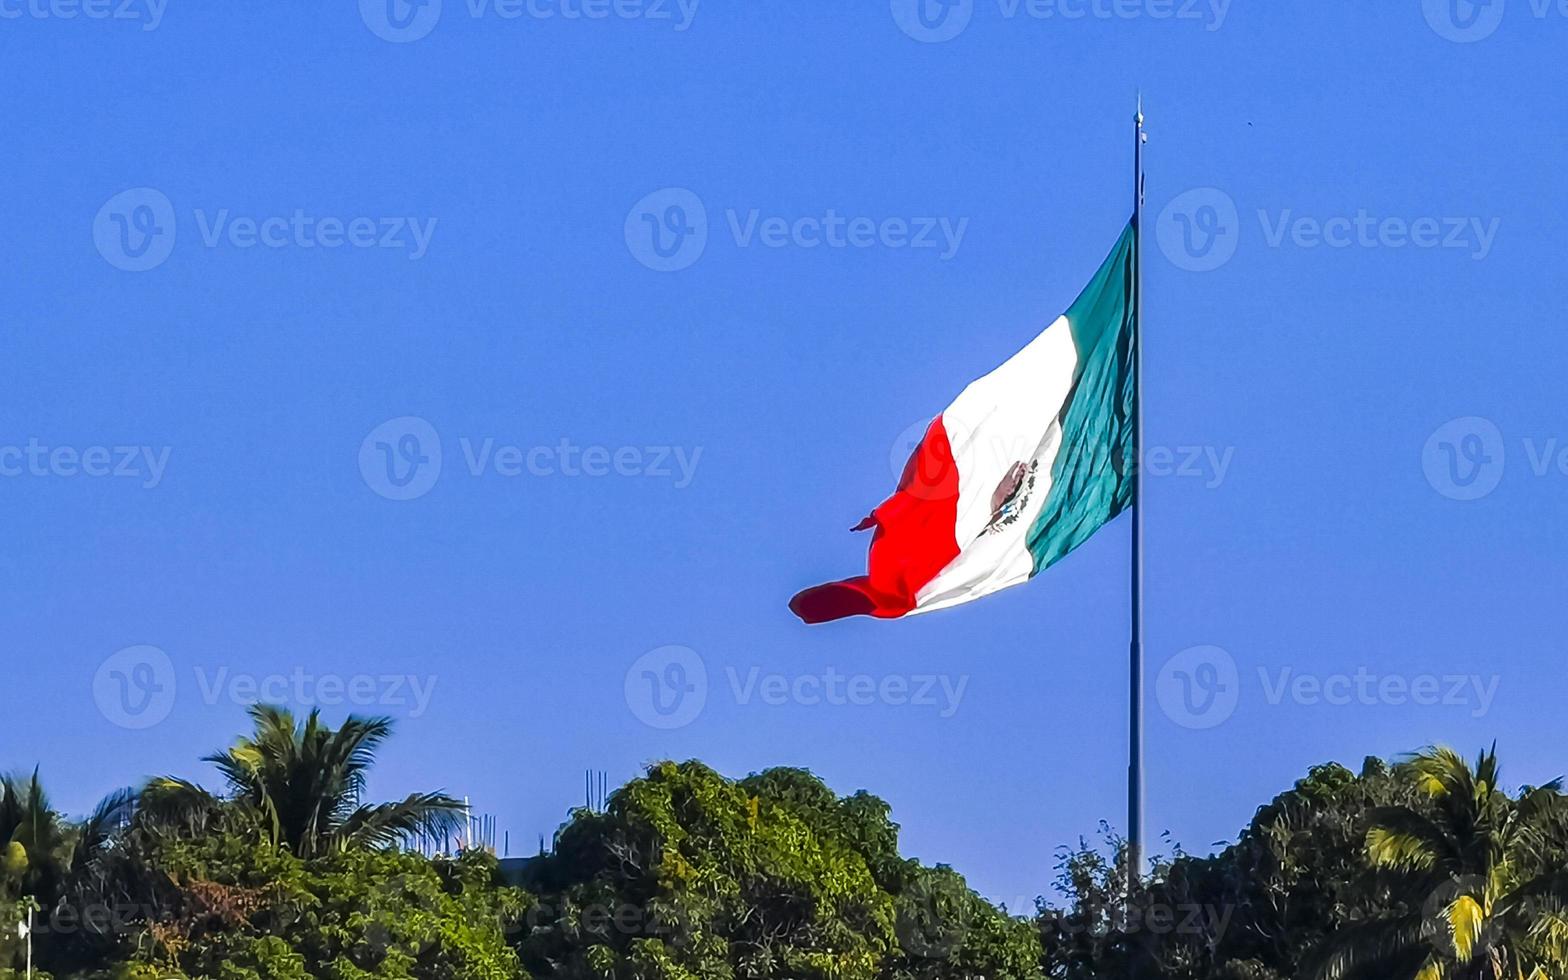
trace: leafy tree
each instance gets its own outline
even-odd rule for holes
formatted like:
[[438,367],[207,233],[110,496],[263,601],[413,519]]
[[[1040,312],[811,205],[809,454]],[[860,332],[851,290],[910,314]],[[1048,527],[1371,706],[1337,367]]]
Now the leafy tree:
[[1068,901],[1066,907],[1058,907],[1044,897],[1037,899],[1036,923],[1043,952],[1044,974],[1052,980],[1085,980],[1115,971],[1129,971],[1129,942],[1123,914],[1129,900],[1125,841],[1111,833],[1108,825],[1101,822],[1103,848],[1092,847],[1086,839],[1080,839],[1075,849],[1059,848],[1055,892]]
[[142,815],[155,827],[192,834],[211,829],[253,833],[304,858],[357,848],[390,846],[418,832],[451,833],[460,825],[464,804],[441,792],[413,794],[400,801],[368,805],[358,803],[377,750],[393,731],[391,719],[352,716],[336,731],[321,723],[316,710],[300,725],[288,710],[259,704],[249,710],[255,731],[228,749],[205,757],[225,777],[227,795],[215,795],[195,784],[169,776],[151,781],[141,794]]
[[[36,767],[29,777],[0,776],[0,970],[17,961],[25,945],[17,935],[16,926],[25,916],[24,905],[33,904],[38,919],[47,924],[59,919],[63,910],[72,908],[77,889],[98,867],[115,831],[125,823],[134,808],[134,793],[124,789],[106,796],[86,819],[75,822],[53,809]],[[60,945],[71,940],[54,929],[40,930],[34,944],[39,959],[58,954]]]
[[903,857],[888,803],[864,791],[840,798],[806,769],[778,768],[731,781],[697,762],[659,763],[612,795],[605,813],[578,809],[525,875],[530,892],[503,885],[492,857],[478,853],[433,860],[395,850],[412,831],[450,832],[463,808],[444,793],[418,794],[394,803],[362,805],[365,776],[390,728],[384,719],[351,718],[339,729],[258,707],[254,733],[212,758],[228,785],[220,795],[171,778],[153,781],[141,795],[113,793],[84,821],[55,812],[37,776],[0,778],[0,980],[13,980],[16,909],[36,901],[38,975],[85,980],[148,980],[181,975],[239,980],[556,977],[601,980],[1145,980],[1558,980],[1568,976],[1568,814],[1557,782],[1511,795],[1502,790],[1494,751],[1471,765],[1449,750],[1430,749],[1395,767],[1368,759],[1358,774],[1338,765],[1319,766],[1256,813],[1236,841],[1210,856],[1160,855],[1129,892],[1125,843],[1105,829],[1103,842],[1060,852],[1057,904],[1041,900],[1031,921],[986,902],[952,869]]
[[1398,874],[1407,910],[1400,916],[1371,920],[1337,937],[1316,974],[1325,980],[1362,976],[1414,977],[1418,980],[1501,980],[1506,977],[1552,980],[1568,974],[1568,873],[1551,855],[1561,856],[1559,781],[1524,791],[1516,801],[1501,789],[1495,748],[1480,754],[1473,768],[1450,748],[1432,748],[1411,757],[1400,770],[1433,805],[1420,811],[1408,806],[1375,810],[1365,846],[1371,866]]
[[1358,774],[1338,764],[1316,766],[1290,790],[1260,809],[1235,843],[1211,858],[1178,860],[1171,869],[1165,901],[1195,903],[1205,909],[1204,922],[1223,922],[1225,928],[1176,933],[1171,940],[1186,946],[1197,977],[1209,971],[1263,970],[1287,977],[1301,977],[1322,944],[1359,921],[1389,914],[1401,907],[1380,874],[1366,862],[1364,843],[1373,813],[1384,807],[1425,805],[1406,778],[1380,760],[1368,758]]
[[1305,964],[1329,937],[1363,919],[1382,915],[1399,906],[1366,860],[1364,843],[1372,812],[1379,806],[1422,803],[1407,780],[1377,759],[1367,759],[1359,775],[1337,764],[1317,766],[1291,789],[1259,809],[1235,843],[1209,857],[1196,857],[1180,852],[1156,860],[1136,893],[1127,894],[1124,843],[1110,833],[1098,849],[1084,843],[1062,854],[1057,890],[1068,902],[1061,909],[1043,901],[1038,919],[1049,978],[1088,980],[1105,976],[1167,978],[1171,980],[1262,980],[1303,976]]
[[736,782],[696,762],[663,762],[612,795],[605,814],[579,810],[558,836],[555,852],[538,860],[530,876],[542,912],[521,944],[525,964],[537,975],[610,978],[740,977],[800,980],[870,980],[881,977],[989,976],[1001,980],[1038,976],[1038,947],[1027,925],[986,906],[950,869],[924,869],[897,856],[897,832],[885,803],[866,793],[840,799],[804,769],[775,769]]
[[514,980],[525,976],[508,940],[529,905],[526,893],[498,884],[494,856],[471,850],[455,859],[428,859],[418,854],[384,850],[346,850],[307,860],[271,845],[230,834],[210,834],[196,839],[160,841],[154,859],[164,873],[144,907],[158,911],[146,920],[131,959],[182,975],[242,980],[412,978],[419,980]]
[[894,897],[898,950],[881,971],[883,977],[937,980],[960,977],[993,980],[1037,980],[1041,975],[1041,944],[1032,923],[1009,915],[971,890],[961,875],[944,864],[929,869],[911,861],[908,876]]

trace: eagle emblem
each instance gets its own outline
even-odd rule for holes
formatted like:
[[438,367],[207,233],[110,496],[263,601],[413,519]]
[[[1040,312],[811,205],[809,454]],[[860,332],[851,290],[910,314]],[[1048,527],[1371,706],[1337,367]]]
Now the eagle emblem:
[[1027,462],[1018,461],[1011,466],[993,492],[991,500],[991,518],[983,533],[996,533],[1016,522],[1027,505],[1034,489],[1038,461]]

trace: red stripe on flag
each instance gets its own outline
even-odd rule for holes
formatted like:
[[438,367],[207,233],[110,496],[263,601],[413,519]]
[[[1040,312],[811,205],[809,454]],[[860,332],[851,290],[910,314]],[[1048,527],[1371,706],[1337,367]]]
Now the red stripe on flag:
[[906,464],[896,492],[855,529],[875,528],[869,554],[867,575],[811,588],[796,595],[790,602],[790,609],[806,623],[819,623],[857,615],[896,619],[914,609],[916,593],[960,554],[955,532],[959,490],[959,474],[941,416],[934,420]]

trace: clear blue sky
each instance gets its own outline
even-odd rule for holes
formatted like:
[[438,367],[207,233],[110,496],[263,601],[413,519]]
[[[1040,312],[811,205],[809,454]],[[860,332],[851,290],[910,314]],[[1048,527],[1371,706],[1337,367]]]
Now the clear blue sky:
[[[593,767],[618,784],[658,757],[699,757],[729,774],[794,764],[891,800],[909,853],[958,866],[986,894],[1014,902],[1047,889],[1055,848],[1123,813],[1127,526],[1122,520],[1032,584],[953,613],[802,628],[785,608],[796,589],[863,569],[865,538],[845,531],[891,489],[898,440],[1067,307],[1128,217],[1131,102],[1141,85],[1148,110],[1147,385],[1148,477],[1149,823],[1201,852],[1317,762],[1397,754],[1440,739],[1472,752],[1495,737],[1516,781],[1559,775],[1568,475],[1541,454],[1565,448],[1563,92],[1568,19],[1520,0],[1452,16],[1442,3],[975,2],[920,20],[883,2],[594,6],[541,0],[517,10],[457,0],[392,21],[379,5],[131,3],[119,19],[41,0],[3,0],[0,63],[6,110],[0,410],[3,765],[41,765],[61,804],[80,811],[113,786],[163,771],[210,778],[196,760],[243,728],[244,676],[372,677],[367,710],[401,718],[372,789],[382,796],[441,785],[497,816],[518,850],[557,827]],[[671,644],[694,651],[707,675],[706,701],[677,728],[640,699],[644,655]],[[696,197],[707,233],[666,272],[642,232]],[[378,473],[379,443],[429,457],[430,431],[442,442],[439,479],[399,489]],[[828,669],[893,683],[869,705],[806,703]],[[1170,699],[1185,675],[1213,695],[1232,663],[1235,704],[1197,722]],[[897,702],[924,674],[964,684],[957,708]],[[804,247],[829,213],[872,229],[858,247]],[[1455,703],[1411,704],[1425,677],[1479,676]],[[794,686],[782,705],[734,693],[754,667]],[[914,247],[887,219],[935,219],[934,247]],[[435,677],[427,705],[379,676]]]

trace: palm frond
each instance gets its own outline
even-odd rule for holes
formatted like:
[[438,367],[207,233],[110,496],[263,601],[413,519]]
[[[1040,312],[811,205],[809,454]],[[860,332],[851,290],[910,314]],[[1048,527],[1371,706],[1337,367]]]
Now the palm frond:
[[127,787],[112,792],[100,800],[88,817],[77,825],[77,840],[72,856],[72,870],[82,868],[100,854],[115,834],[127,826],[132,820],[138,805],[139,794],[135,789]]
[[1442,910],[1442,916],[1447,926],[1450,941],[1457,958],[1462,963],[1470,963],[1474,958],[1480,945],[1481,936],[1486,923],[1486,912],[1473,896],[1461,895]]
[[1445,746],[1431,746],[1406,758],[1398,768],[1413,780],[1415,786],[1426,795],[1433,798],[1448,796],[1473,797],[1474,779],[1467,761],[1454,750]]
[[136,812],[137,820],[148,828],[158,832],[175,831],[194,833],[207,829],[217,816],[224,803],[221,799],[195,783],[175,777],[153,778],[143,787],[138,796]]
[[1370,829],[1367,836],[1367,851],[1374,867],[1401,870],[1426,870],[1434,868],[1451,868],[1459,857],[1449,834],[1431,819],[1407,807],[1379,807],[1372,810],[1369,817]]
[[1327,941],[1319,952],[1306,966],[1302,976],[1315,980],[1382,980],[1387,978],[1412,975],[1426,963],[1430,955],[1431,930],[1420,915],[1412,914],[1393,919],[1364,922],[1341,930]]
[[411,794],[400,801],[358,807],[343,823],[337,835],[341,847],[385,847],[392,846],[419,833],[438,837],[455,833],[462,827],[468,811],[465,803],[443,793]]

